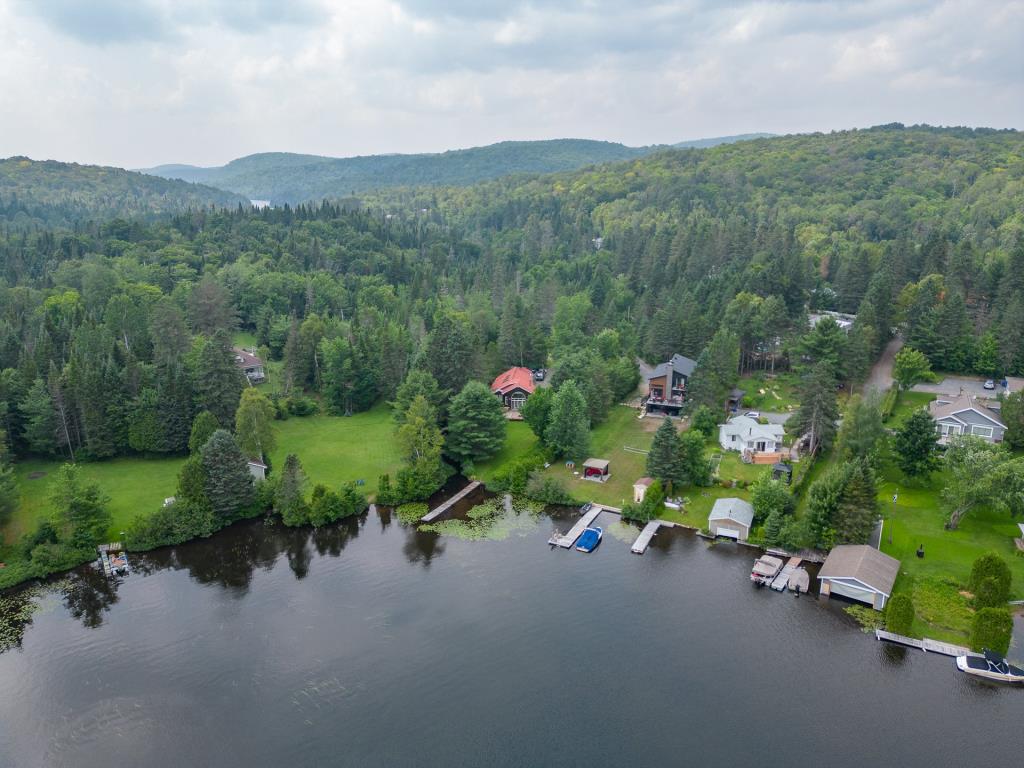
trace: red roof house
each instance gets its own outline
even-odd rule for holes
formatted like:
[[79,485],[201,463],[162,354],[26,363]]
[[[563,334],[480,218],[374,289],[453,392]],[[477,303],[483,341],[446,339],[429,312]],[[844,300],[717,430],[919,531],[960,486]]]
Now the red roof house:
[[515,410],[521,408],[527,397],[532,394],[535,388],[532,371],[524,367],[513,367],[499,375],[491,385],[492,392],[499,397],[504,405]]

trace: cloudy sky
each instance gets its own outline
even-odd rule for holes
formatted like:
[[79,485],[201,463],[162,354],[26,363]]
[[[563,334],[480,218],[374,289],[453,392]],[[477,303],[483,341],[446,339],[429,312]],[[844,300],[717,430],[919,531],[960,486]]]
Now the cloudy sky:
[[433,151],[511,140],[580,136],[640,145],[755,131],[782,133],[855,127],[891,122],[1024,127],[1024,0],[781,2],[638,0],[251,0],[0,0],[0,156],[19,155],[136,167],[179,161],[212,166],[252,152],[277,150],[336,155]]

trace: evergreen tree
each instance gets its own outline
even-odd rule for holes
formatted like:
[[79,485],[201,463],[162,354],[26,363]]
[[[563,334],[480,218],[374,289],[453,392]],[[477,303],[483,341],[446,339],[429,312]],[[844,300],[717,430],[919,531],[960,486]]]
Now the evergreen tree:
[[188,450],[192,423],[194,395],[190,378],[184,365],[179,363],[165,366],[157,369],[157,410],[163,442],[159,450],[171,453],[181,453]]
[[507,423],[499,401],[491,392],[489,386],[472,380],[452,399],[445,448],[446,452],[460,464],[470,463],[492,457],[501,449],[504,443]]
[[322,360],[321,373],[325,398],[330,405],[332,412],[346,416],[369,409],[377,399],[378,392],[374,372],[366,357],[358,347],[345,337],[332,338],[321,341],[320,358]]
[[247,388],[242,394],[235,420],[235,434],[240,449],[247,457],[261,459],[272,452],[276,443],[273,427],[275,408],[269,399],[255,388]]
[[849,464],[835,465],[828,470],[809,487],[808,494],[808,529],[814,545],[823,549],[830,549],[837,543],[836,520],[838,510],[849,473]]
[[43,379],[36,379],[28,389],[20,406],[20,410],[24,416],[24,436],[30,451],[40,454],[55,454],[57,449],[57,420],[49,389]]
[[[293,527],[308,524],[311,520],[311,507],[307,504],[304,494],[306,477],[298,457],[294,454],[288,454],[278,480],[274,496],[274,511],[281,515],[282,521],[285,525]],[[322,508],[319,513],[325,513]]]
[[216,417],[209,411],[200,411],[196,416],[191,427],[188,443],[188,448],[191,453],[195,454],[199,452],[209,439],[220,427]]
[[217,430],[201,449],[202,465],[205,475],[205,491],[215,518],[223,525],[239,518],[243,512],[250,508],[255,500],[255,493],[251,475],[248,469],[247,461],[231,434],[225,430]]
[[188,505],[191,510],[205,510],[207,515],[211,522],[211,530],[215,527],[213,520],[213,512],[207,492],[207,477],[201,455],[195,451],[184,463],[179,471],[178,478],[176,499]]
[[413,400],[406,414],[406,418],[397,431],[397,439],[407,465],[398,473],[395,492],[398,502],[419,500],[427,497],[443,484],[447,476],[447,471],[441,457],[444,439],[437,422],[436,412],[423,395],[417,395]]
[[820,366],[825,366],[834,380],[841,381],[846,378],[846,372],[848,337],[831,316],[825,316],[801,339],[797,346],[797,353],[806,366],[813,368]]
[[718,419],[713,411],[705,405],[701,405],[694,410],[690,418],[691,430],[701,433],[706,440],[714,437],[718,432]]
[[544,387],[536,389],[528,398],[520,410],[520,414],[540,441],[544,442],[547,427],[550,420],[550,414],[555,392],[551,387]]
[[233,424],[235,414],[244,385],[244,376],[236,364],[235,357],[228,335],[222,331],[204,341],[197,363],[196,382],[197,403],[199,410],[209,410],[221,425]]
[[66,542],[75,549],[89,549],[104,537],[112,519],[107,506],[109,499],[95,482],[86,480],[79,466],[65,463],[58,470],[51,486],[50,499],[54,512],[54,518],[61,542]]
[[671,418],[665,417],[655,434],[646,461],[646,474],[660,483],[662,487],[671,492],[673,487],[682,483],[684,471],[681,462],[678,435]]
[[209,337],[222,332],[230,332],[237,326],[238,318],[227,291],[208,274],[192,289],[188,302],[189,319],[194,330]]
[[737,379],[740,353],[738,337],[730,330],[721,327],[715,334],[698,359],[696,369],[688,384],[688,396],[695,405],[705,405],[713,409],[721,408],[727,394]]
[[582,459],[588,451],[590,423],[587,412],[587,404],[580,390],[574,381],[567,381],[562,385],[553,398],[549,423],[545,435],[545,442],[559,458]]
[[830,448],[836,433],[836,423],[839,414],[836,398],[836,382],[828,363],[820,363],[802,377],[799,389],[801,405],[792,420],[800,435],[809,435],[808,450],[811,455],[815,455],[821,450]]
[[163,450],[165,443],[165,438],[160,417],[158,398],[156,391],[150,388],[146,388],[139,394],[134,403],[128,425],[128,443],[132,450],[142,453],[155,453]]
[[865,458],[874,463],[877,458],[878,449],[885,436],[885,430],[882,419],[880,397],[873,391],[864,397],[856,395],[850,398],[839,434],[838,441],[839,449],[845,457],[850,459]]
[[403,424],[407,413],[414,399],[418,396],[423,396],[427,403],[433,407],[438,418],[443,420],[447,411],[448,391],[442,389],[435,378],[428,371],[415,369],[410,371],[403,382],[397,389],[394,399],[390,404],[393,410],[393,418],[398,425]]
[[465,313],[444,309],[435,314],[433,327],[427,337],[422,360],[423,366],[434,378],[442,388],[454,392],[459,392],[472,376],[475,366],[475,352],[477,341],[472,325]]
[[925,478],[938,468],[939,460],[937,452],[938,436],[934,421],[924,408],[914,411],[897,431],[893,441],[893,448],[897,465],[905,476]]
[[876,480],[869,462],[865,459],[858,459],[850,463],[850,470],[834,516],[834,525],[836,533],[836,543],[866,544],[869,539],[877,520]]
[[1013,449],[1018,450],[1024,448],[1024,389],[1010,394],[1003,399],[1000,418],[1007,426],[1004,436],[1004,442]]
[[681,472],[681,482],[699,486],[708,486],[711,482],[712,466],[705,454],[704,439],[700,434],[691,430],[678,435],[679,464]]

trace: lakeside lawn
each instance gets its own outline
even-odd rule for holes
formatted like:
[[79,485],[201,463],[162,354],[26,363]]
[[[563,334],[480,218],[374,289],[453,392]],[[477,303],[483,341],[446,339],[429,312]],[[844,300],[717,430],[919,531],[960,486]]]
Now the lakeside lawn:
[[506,438],[503,448],[493,458],[479,462],[475,466],[474,477],[487,484],[492,481],[496,473],[506,465],[528,454],[537,444],[537,439],[530,427],[523,421],[508,421],[507,425]]
[[286,456],[290,453],[298,455],[309,481],[309,491],[318,482],[334,489],[349,481],[363,480],[362,492],[371,498],[377,491],[379,476],[387,472],[394,478],[402,463],[395,437],[390,407],[380,403],[369,411],[347,417],[321,415],[305,417],[293,417],[287,420],[275,422],[277,445],[271,456],[271,464],[278,470],[283,467]]
[[[174,495],[177,482],[177,474],[184,460],[180,457],[168,458],[139,458],[131,457],[91,463],[79,463],[82,473],[87,479],[97,482],[110,499],[109,508],[113,519],[108,532],[108,540],[118,540],[121,532],[136,515],[153,511],[161,506],[165,498]],[[33,530],[39,522],[50,514],[50,485],[62,462],[51,460],[29,460],[17,463],[15,472],[21,493],[21,503],[2,532],[4,543],[8,545],[15,543],[24,534]]]

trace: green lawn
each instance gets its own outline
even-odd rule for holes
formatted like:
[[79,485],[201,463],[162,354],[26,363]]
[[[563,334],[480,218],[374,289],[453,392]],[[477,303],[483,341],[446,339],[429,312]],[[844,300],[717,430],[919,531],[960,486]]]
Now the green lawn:
[[[130,520],[140,513],[148,513],[161,506],[165,498],[174,495],[178,471],[183,462],[181,458],[146,459],[142,458],[119,458],[107,461],[79,464],[85,477],[96,482],[110,498],[109,508],[113,519],[108,533],[112,540],[118,539]],[[50,513],[49,486],[61,463],[55,461],[31,460],[16,464],[16,474],[21,491],[21,504],[3,531],[5,543],[10,544],[18,540],[21,535],[34,529],[37,523]]]
[[271,453],[272,465],[280,470],[288,453],[298,455],[311,484],[320,483],[334,488],[347,481],[364,480],[363,492],[371,497],[376,491],[380,474],[390,473],[393,478],[402,464],[395,438],[390,408],[382,404],[367,412],[348,417],[321,416],[295,417],[276,423],[277,448]]
[[[646,453],[638,453],[625,450],[630,448],[646,451],[649,447],[660,421],[654,418],[638,419],[636,410],[623,406],[612,407],[607,419],[592,431],[589,456],[609,460],[611,477],[606,483],[583,480],[560,462],[553,465],[545,472],[562,480],[576,499],[594,501],[616,507],[620,507],[631,500],[635,481],[645,475]],[[582,468],[577,466],[576,470],[582,472]]]
[[763,410],[771,412],[781,412],[794,411],[799,405],[797,390],[798,377],[793,373],[788,372],[773,375],[763,373],[745,377],[739,380],[737,387],[745,391],[741,410]]
[[508,463],[512,462],[528,454],[537,445],[537,439],[528,425],[521,421],[510,421],[507,426],[506,441],[501,451],[495,456],[488,460],[476,463],[474,476],[486,484],[490,482],[498,471]]
[[931,393],[908,391],[910,392],[900,392],[897,397],[896,403],[889,417],[886,421],[886,426],[893,429],[899,428],[910,415],[918,409],[927,407],[928,403],[936,399],[936,395]]

